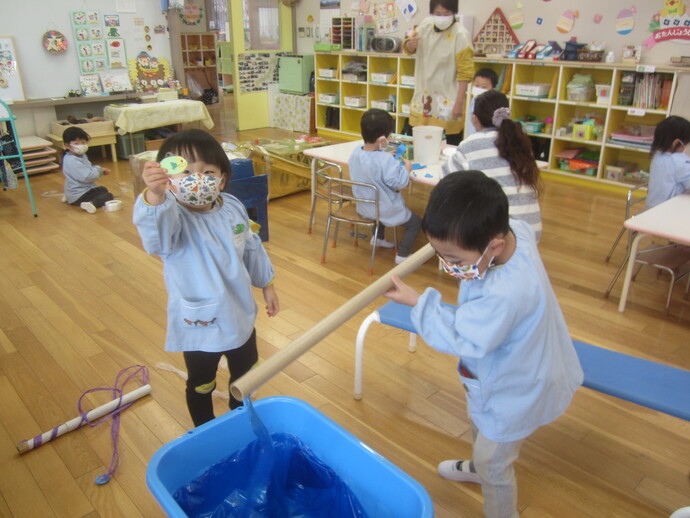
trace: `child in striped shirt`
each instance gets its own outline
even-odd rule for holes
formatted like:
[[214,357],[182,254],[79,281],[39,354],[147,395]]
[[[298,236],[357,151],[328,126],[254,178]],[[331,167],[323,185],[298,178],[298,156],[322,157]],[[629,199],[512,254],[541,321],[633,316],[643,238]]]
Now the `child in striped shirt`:
[[476,97],[472,121],[477,131],[459,144],[455,153],[442,167],[442,176],[465,170],[479,170],[500,183],[508,198],[510,217],[524,220],[531,225],[538,242],[542,227],[538,199],[541,183],[539,172],[529,139],[519,123],[511,120],[508,98],[502,93],[495,90],[490,90]]

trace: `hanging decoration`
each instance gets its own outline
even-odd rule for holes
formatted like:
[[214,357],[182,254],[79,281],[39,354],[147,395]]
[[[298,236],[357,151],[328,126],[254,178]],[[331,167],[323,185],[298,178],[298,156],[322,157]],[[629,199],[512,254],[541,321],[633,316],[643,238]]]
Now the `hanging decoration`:
[[522,3],[518,2],[516,6],[509,14],[509,20],[511,28],[515,30],[520,29],[524,24],[525,18],[522,9]]
[[664,7],[657,13],[653,16],[648,28],[652,34],[643,43],[648,49],[653,47],[657,43],[665,41],[672,41],[676,43],[690,43],[690,17],[686,11],[686,7],[683,1],[679,0],[663,0]]
[[565,10],[561,16],[557,24],[557,30],[564,34],[569,33],[573,28],[575,21],[575,19],[579,17],[579,11]]
[[178,15],[180,19],[184,24],[192,26],[200,24],[203,17],[203,7],[196,5],[190,4],[186,4],[182,10],[178,10]]
[[635,5],[629,9],[624,9],[620,11],[616,19],[616,32],[622,35],[628,34],[633,31],[634,25],[634,15],[637,11]]
[[55,30],[51,30],[44,33],[42,38],[44,50],[52,54],[62,54],[66,52],[68,47],[68,43],[66,37],[60,32]]

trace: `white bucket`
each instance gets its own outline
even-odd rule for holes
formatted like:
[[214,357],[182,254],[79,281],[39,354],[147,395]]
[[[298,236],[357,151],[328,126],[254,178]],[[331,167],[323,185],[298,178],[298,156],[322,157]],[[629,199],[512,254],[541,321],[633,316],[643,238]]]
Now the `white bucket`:
[[443,128],[435,126],[414,126],[413,131],[414,162],[423,165],[433,165],[439,162],[441,147]]

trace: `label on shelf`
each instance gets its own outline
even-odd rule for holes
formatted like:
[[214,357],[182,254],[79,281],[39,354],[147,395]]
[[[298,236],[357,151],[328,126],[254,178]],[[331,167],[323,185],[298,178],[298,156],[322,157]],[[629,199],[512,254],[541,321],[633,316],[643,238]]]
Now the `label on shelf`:
[[654,73],[655,71],[655,66],[653,65],[639,65],[635,68],[637,72],[648,73]]
[[629,114],[627,115],[636,116],[643,116],[646,114],[646,110],[639,108],[629,108],[627,112]]

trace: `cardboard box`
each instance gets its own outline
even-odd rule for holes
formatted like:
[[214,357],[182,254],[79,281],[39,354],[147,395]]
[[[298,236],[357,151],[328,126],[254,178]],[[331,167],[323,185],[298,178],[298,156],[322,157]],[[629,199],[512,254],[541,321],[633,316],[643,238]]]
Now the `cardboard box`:
[[337,104],[338,102],[338,94],[336,93],[319,93],[319,97],[318,101],[321,103],[328,104]]
[[[78,124],[76,126],[82,129],[91,136],[115,134],[115,129],[113,121],[100,117],[94,117],[96,118],[86,119],[88,123]],[[51,128],[50,133],[59,137],[61,137],[65,129],[74,125],[69,123],[67,120],[60,120],[55,122],[51,122]]]
[[541,83],[528,83],[526,84],[516,84],[515,88],[516,90],[516,95],[521,96],[543,98],[547,98],[550,88],[551,84]]

